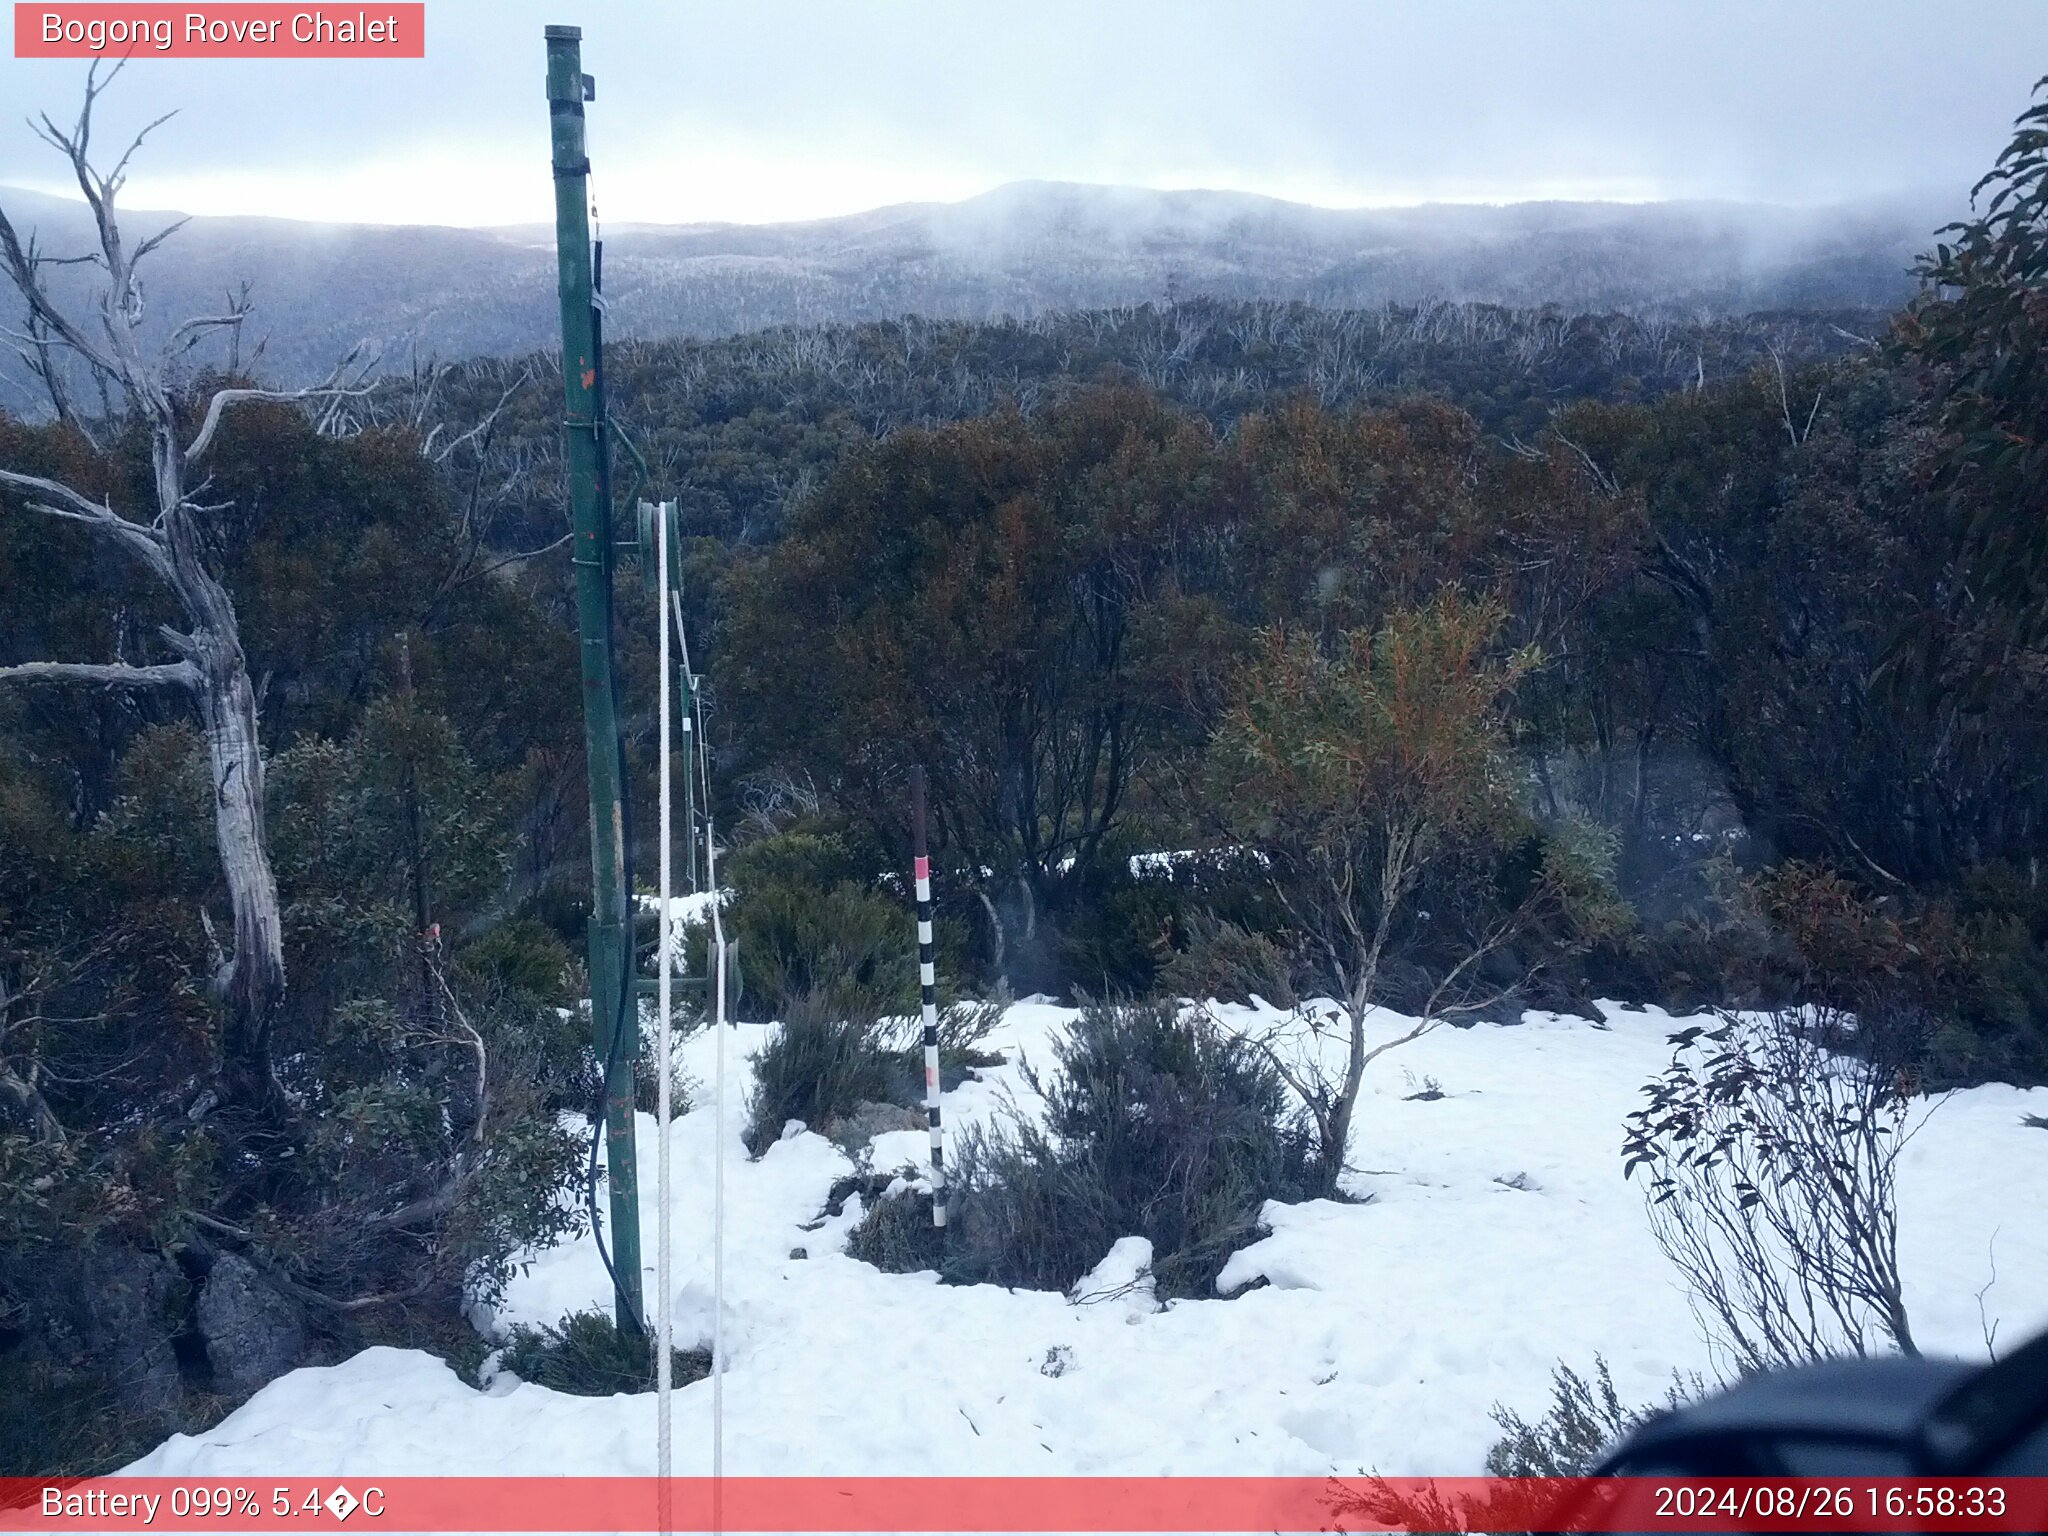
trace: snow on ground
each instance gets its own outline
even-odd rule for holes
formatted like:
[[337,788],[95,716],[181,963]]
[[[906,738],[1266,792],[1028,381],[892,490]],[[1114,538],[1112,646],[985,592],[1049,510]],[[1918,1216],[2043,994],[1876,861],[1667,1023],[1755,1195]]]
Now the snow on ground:
[[[680,930],[708,922],[713,904],[723,908],[729,905],[732,895],[731,889],[722,889],[717,892],[702,892],[680,895],[672,895],[669,899],[669,908],[674,924]],[[661,906],[659,894],[638,893],[635,898],[638,907],[646,912],[659,913]]]
[[[1621,1125],[1682,1022],[1660,1011],[1606,1006],[1608,1024],[1536,1014],[1517,1027],[1442,1028],[1372,1065],[1352,1147],[1351,1190],[1370,1202],[1268,1206],[1271,1234],[1236,1255],[1222,1280],[1239,1294],[1148,1309],[1136,1279],[1143,1246],[1122,1242],[1071,1298],[881,1273],[840,1251],[858,1208],[807,1232],[849,1159],[821,1136],[799,1131],[750,1162],[738,1143],[749,1056],[767,1031],[742,1025],[727,1032],[726,1471],[738,1474],[1167,1474],[1474,1473],[1496,1433],[1487,1409],[1502,1401],[1532,1416],[1546,1406],[1551,1366],[1606,1355],[1625,1400],[1658,1398],[1674,1370],[1707,1369],[1707,1350],[1619,1165]],[[426,1354],[381,1348],[277,1380],[206,1435],[174,1438],[128,1470],[161,1474],[647,1473],[653,1469],[654,1397],[578,1398],[502,1378],[480,1393]],[[2048,1131],[2023,1125],[2023,1113],[2048,1114],[2048,1091],[1987,1086],[1944,1100],[1903,1156],[1900,1226],[1909,1308],[1926,1349],[1981,1358],[1986,1318],[2007,1346],[2048,1325]],[[671,1127],[677,1344],[709,1341],[717,1040],[704,1030],[678,1047],[699,1105]],[[1043,1064],[1071,1012],[1036,999],[1010,1007],[990,1044],[1010,1060],[945,1096],[948,1127],[1028,1102],[1019,1055]],[[545,1322],[610,1301],[605,1275],[589,1236],[536,1255],[490,1323]],[[675,1395],[677,1473],[709,1472],[711,1385],[702,1381]],[[642,1115],[642,1221],[653,1293],[655,1123]],[[871,1157],[879,1169],[920,1160],[923,1131],[878,1136]],[[1270,1011],[1218,1008],[1232,1028],[1271,1026]],[[1409,1099],[1430,1078],[1444,1096]]]

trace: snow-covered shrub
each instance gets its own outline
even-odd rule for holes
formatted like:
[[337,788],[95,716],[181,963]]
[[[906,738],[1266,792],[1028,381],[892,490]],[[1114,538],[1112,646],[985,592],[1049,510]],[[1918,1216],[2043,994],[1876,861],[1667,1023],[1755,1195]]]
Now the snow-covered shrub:
[[1290,1108],[1286,1089],[1258,1054],[1202,1017],[1157,1004],[1087,1008],[1058,1049],[1055,1071],[1031,1081],[1046,1103],[1043,1124],[1020,1117],[967,1131],[950,1150],[949,1230],[941,1244],[928,1235],[929,1202],[899,1197],[879,1203],[853,1235],[848,1251],[888,1268],[938,1268],[951,1279],[1068,1290],[1123,1236],[1149,1239],[1160,1294],[1207,1294],[1229,1254],[1254,1235],[1266,1199],[1301,1197],[1310,1184],[1312,1143]]
[[980,1278],[960,1268],[955,1255],[961,1193],[974,1187],[968,1182],[975,1164],[976,1131],[972,1128],[948,1144],[949,1218],[955,1224],[943,1233],[933,1226],[930,1192],[907,1185],[890,1194],[887,1190],[899,1179],[883,1175],[867,1175],[859,1192],[866,1205],[861,1219],[848,1235],[846,1253],[887,1272],[906,1273],[934,1270],[948,1279],[964,1281]]
[[[555,1326],[515,1325],[510,1331],[497,1367],[525,1382],[574,1395],[604,1396],[653,1390],[654,1382],[654,1347],[649,1335],[620,1330],[611,1316],[595,1310],[568,1314]],[[709,1375],[710,1354],[701,1350],[672,1350],[672,1380],[678,1387]]]

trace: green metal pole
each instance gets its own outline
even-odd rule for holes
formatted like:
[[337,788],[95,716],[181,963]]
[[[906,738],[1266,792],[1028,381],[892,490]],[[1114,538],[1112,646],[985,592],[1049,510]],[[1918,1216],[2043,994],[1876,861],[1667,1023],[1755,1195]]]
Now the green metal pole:
[[643,1313],[635,1140],[633,1073],[638,1041],[638,1008],[630,990],[629,900],[624,871],[622,790],[611,652],[613,557],[610,507],[601,500],[602,425],[597,415],[597,342],[594,317],[583,102],[595,92],[580,63],[580,28],[550,25],[546,28],[547,80],[556,204],[567,440],[591,820],[593,910],[588,929],[593,1043],[601,1069],[609,1062],[606,1085],[606,1134],[611,1243],[617,1323],[623,1331],[638,1330]]

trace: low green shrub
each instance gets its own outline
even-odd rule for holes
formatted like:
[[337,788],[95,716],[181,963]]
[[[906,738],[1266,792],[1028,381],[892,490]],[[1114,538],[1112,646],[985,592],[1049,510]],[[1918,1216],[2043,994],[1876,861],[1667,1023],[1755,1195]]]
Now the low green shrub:
[[901,1020],[870,1016],[834,1017],[823,999],[800,999],[755,1058],[755,1085],[743,1138],[750,1152],[758,1156],[779,1137],[785,1124],[793,1118],[822,1133],[836,1119],[872,1101],[901,1101],[904,1069]]
[[[734,855],[722,874],[734,893],[723,922],[745,981],[739,999],[748,1018],[779,1019],[799,1010],[845,1017],[877,1017],[914,1011],[918,997],[914,932],[907,906],[876,887],[844,834],[804,824],[751,844]],[[692,932],[692,962],[707,942],[701,934]]]
[[515,992],[553,1006],[571,1006],[583,990],[579,960],[565,943],[542,921],[530,915],[499,924],[457,952],[456,965],[486,992]]
[[1255,995],[1280,1008],[1292,1008],[1298,1000],[1293,961],[1282,945],[1270,936],[1204,913],[1189,920],[1185,945],[1172,953],[1159,972],[1159,983],[1169,995],[1200,1000],[1212,999],[1246,1004]]
[[886,1268],[937,1268],[950,1280],[1066,1290],[1096,1266],[1117,1239],[1138,1234],[1152,1242],[1154,1280],[1162,1296],[1209,1293],[1229,1254],[1255,1235],[1265,1200],[1303,1198],[1311,1189],[1312,1144],[1276,1074],[1244,1043],[1221,1033],[1208,1020],[1159,1004],[1088,1007],[1058,1048],[1055,1072],[1030,1079],[1047,1106],[1044,1125],[1018,1117],[963,1133],[949,1148],[949,1230],[940,1244],[919,1233],[929,1222],[928,1198],[901,1196],[876,1202],[849,1240],[849,1252]]
[[1596,1354],[1594,1375],[1590,1381],[1561,1363],[1552,1370],[1552,1406],[1533,1423],[1500,1403],[1489,1414],[1504,1434],[1488,1452],[1484,1471],[1492,1477],[1572,1477],[1586,1475],[1604,1452],[1631,1431],[1661,1414],[1705,1395],[1707,1385],[1698,1377],[1676,1378],[1663,1404],[1633,1408],[1622,1403],[1605,1359]]
[[[526,1382],[573,1395],[602,1396],[650,1391],[655,1385],[654,1348],[648,1335],[619,1330],[613,1318],[599,1311],[572,1313],[553,1326],[516,1325],[510,1331],[498,1365]],[[704,1350],[671,1350],[672,1381],[678,1387],[708,1376],[712,1359]]]

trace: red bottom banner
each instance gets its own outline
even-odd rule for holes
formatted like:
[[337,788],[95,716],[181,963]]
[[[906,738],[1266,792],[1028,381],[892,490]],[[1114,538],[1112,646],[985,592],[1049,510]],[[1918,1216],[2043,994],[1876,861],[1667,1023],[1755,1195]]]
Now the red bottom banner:
[[2048,1478],[1926,1479],[1858,1478],[1632,1478],[1622,1479],[1111,1477],[693,1477],[348,1477],[0,1479],[0,1531],[158,1531],[271,1532],[343,1528],[395,1532],[1189,1532],[1580,1531],[1593,1532],[2036,1532],[2048,1530]]

